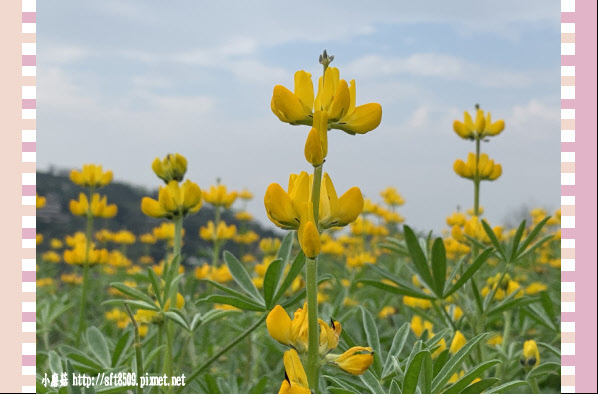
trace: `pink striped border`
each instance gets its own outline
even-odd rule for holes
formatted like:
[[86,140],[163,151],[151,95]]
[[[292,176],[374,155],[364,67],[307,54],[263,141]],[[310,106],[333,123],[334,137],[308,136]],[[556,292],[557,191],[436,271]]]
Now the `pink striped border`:
[[[561,332],[561,389],[562,393],[585,392],[597,392],[596,373],[596,261],[596,137],[597,131],[596,110],[596,3],[571,0],[561,0],[561,228]],[[575,346],[578,337],[583,346]],[[576,221],[576,211],[582,213]],[[583,82],[576,85],[576,79]]]
[[36,221],[35,211],[36,172],[36,0],[22,0],[22,61],[21,65],[22,85],[21,109],[22,137],[21,149],[22,161],[22,186],[21,190],[22,200],[22,272],[21,276],[22,286],[21,308],[22,314],[21,328],[23,341],[21,345],[21,364],[22,368],[21,393],[35,392],[36,368]]

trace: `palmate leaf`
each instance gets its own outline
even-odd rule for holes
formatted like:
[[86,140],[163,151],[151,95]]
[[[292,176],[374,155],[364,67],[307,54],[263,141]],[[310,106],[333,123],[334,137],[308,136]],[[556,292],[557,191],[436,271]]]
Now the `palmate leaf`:
[[375,287],[388,292],[396,294],[401,295],[430,300],[435,300],[436,298],[432,295],[428,294],[418,291],[414,291],[409,289],[405,287],[401,287],[389,285],[375,280],[362,279],[357,281],[357,283],[362,283],[370,286]]
[[301,250],[296,257],[291,265],[288,273],[276,292],[273,299],[274,301],[271,303],[275,304],[282,296],[292,284],[295,279],[299,274],[302,270],[305,264],[306,260],[304,253]]
[[494,249],[490,247],[482,251],[474,261],[460,277],[457,281],[444,295],[445,298],[451,295],[458,290],[480,269],[482,265],[488,258]]
[[101,332],[95,327],[89,327],[86,332],[86,338],[89,348],[96,358],[105,368],[109,368],[111,364],[111,359],[109,349],[106,340]]
[[[265,306],[263,303],[259,303],[245,294],[219,283],[212,280],[206,279],[201,279],[200,281],[208,283],[217,288],[223,291],[233,298],[238,299],[246,303],[251,305],[258,306],[263,309],[259,310],[265,310]],[[208,297],[201,299],[197,300],[196,303],[205,302]],[[254,310],[253,308],[248,310]],[[245,309],[244,307],[240,309]]]
[[504,262],[505,259],[505,254],[501,244],[500,243],[493,230],[488,223],[484,220],[481,221],[484,230],[491,241],[493,245],[500,257]]
[[273,298],[279,282],[282,271],[282,262],[279,258],[270,263],[264,276],[263,286],[263,290],[265,303],[267,308],[271,308],[276,301]]
[[114,353],[113,351],[111,362],[112,367],[116,367],[119,363],[123,354],[129,346],[132,341],[133,336],[131,330],[125,330],[122,334],[115,346]]
[[516,256],[521,256],[522,254],[526,249],[533,241],[542,229],[546,223],[550,218],[550,216],[547,216],[535,226],[525,239],[521,244],[517,251]]
[[479,365],[470,371],[450,387],[442,393],[445,394],[457,394],[459,393],[478,377],[480,377],[486,370],[501,362],[498,360],[490,360]]
[[136,289],[119,282],[111,282],[110,286],[131,297],[138,300],[143,301],[149,304],[154,304],[154,300],[146,294]]
[[384,365],[382,376],[386,378],[389,373],[392,372],[393,367],[392,360],[392,356],[398,358],[404,346],[408,336],[410,328],[409,323],[404,323],[401,327],[396,333],[394,337]]
[[200,303],[206,302],[211,303],[217,303],[229,305],[241,309],[252,311],[264,311],[266,310],[265,306],[256,304],[256,303],[235,296],[221,295],[210,295],[195,302]]

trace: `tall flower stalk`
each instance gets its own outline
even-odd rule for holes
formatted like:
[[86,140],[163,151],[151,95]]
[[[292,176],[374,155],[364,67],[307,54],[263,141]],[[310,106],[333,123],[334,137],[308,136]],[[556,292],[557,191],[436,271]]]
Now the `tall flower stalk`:
[[[323,67],[323,74],[318,83],[318,90],[315,96],[310,74],[304,71],[296,72],[294,93],[279,84],[274,89],[271,104],[272,111],[281,121],[294,125],[305,125],[312,126],[307,138],[304,150],[305,158],[313,167],[313,173],[292,174],[289,180],[289,188],[287,192],[277,184],[271,184],[265,194],[264,202],[269,219],[280,228],[297,231],[300,245],[306,257],[306,320],[307,346],[302,346],[307,353],[307,362],[305,372],[311,391],[318,392],[319,369],[323,358],[321,338],[318,328],[325,327],[318,318],[317,297],[318,269],[318,258],[321,248],[320,234],[328,228],[345,226],[356,220],[363,208],[363,197],[358,187],[351,188],[339,198],[329,175],[323,172],[323,164],[328,153],[328,132],[333,129],[339,129],[351,135],[364,134],[376,128],[380,124],[382,111],[380,104],[372,103],[355,107],[355,82],[348,83],[340,78],[339,69],[328,67],[334,58],[324,51],[319,60]],[[288,385],[300,384],[291,380]]]

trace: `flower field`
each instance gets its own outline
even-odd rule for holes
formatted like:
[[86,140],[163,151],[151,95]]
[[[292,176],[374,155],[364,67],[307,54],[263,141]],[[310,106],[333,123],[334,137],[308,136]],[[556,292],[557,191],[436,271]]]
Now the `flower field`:
[[[377,103],[360,103],[355,81],[342,79],[340,70],[332,66],[334,57],[324,52],[319,58],[323,75],[297,71],[292,89],[278,84],[272,89],[271,110],[279,120],[305,132],[305,145],[292,148],[305,152],[305,168],[289,168],[289,185],[272,184],[265,190],[233,191],[220,183],[203,187],[185,176],[194,159],[173,152],[147,162],[156,176],[157,195],[142,197],[137,208],[155,224],[142,233],[100,227],[119,213],[119,201],[113,201],[101,192],[113,179],[113,173],[98,164],[86,164],[70,173],[70,179],[80,192],[71,196],[69,211],[84,223],[79,232],[57,239],[42,233],[37,235],[37,391],[67,393],[406,393],[432,394],[519,393],[557,393],[560,389],[560,213],[534,208],[518,226],[510,229],[484,220],[484,184],[502,177],[501,157],[490,158],[483,148],[496,137],[508,138],[508,120],[497,120],[479,106],[446,128],[472,147],[468,156],[454,161],[454,186],[471,190],[471,200],[461,202],[471,210],[446,213],[446,228],[436,235],[403,218],[401,208],[412,196],[403,197],[393,184],[379,192],[377,200],[364,198],[357,179],[349,190],[338,190],[326,168],[328,133],[344,133],[366,139],[382,122],[382,106]],[[263,199],[264,211],[281,236],[264,238],[250,228],[254,219],[245,206],[253,198]],[[98,383],[86,389],[58,382],[65,373],[98,377]],[[187,219],[209,206],[214,215],[195,232],[185,231]],[[209,245],[209,252],[199,254],[187,244],[198,238]],[[38,213],[47,208],[45,196],[37,196]],[[111,374],[121,380],[100,381]],[[233,216],[236,224],[225,222]]]

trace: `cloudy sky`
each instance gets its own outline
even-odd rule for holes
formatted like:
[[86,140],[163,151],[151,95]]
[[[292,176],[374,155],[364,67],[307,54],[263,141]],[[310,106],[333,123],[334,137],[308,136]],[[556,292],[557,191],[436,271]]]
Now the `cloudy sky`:
[[177,151],[189,158],[188,178],[207,188],[219,178],[232,189],[248,188],[256,194],[248,209],[262,222],[266,222],[262,196],[271,181],[286,186],[289,174],[311,169],[302,155],[308,127],[283,125],[270,111],[272,88],[279,83],[292,89],[294,72],[301,69],[311,72],[315,79],[322,73],[317,56],[326,48],[345,80],[356,79],[358,105],[378,101],[384,110],[381,126],[366,135],[350,136],[337,130],[331,131],[326,169],[340,194],[352,186],[359,186],[366,197],[379,200],[378,192],[391,184],[407,199],[401,211],[409,224],[419,229],[443,229],[445,219],[457,206],[472,207],[472,183],[455,175],[451,167],[456,158],[465,159],[475,144],[458,138],[452,129],[453,119],[462,119],[464,109],[472,112],[475,103],[507,123],[505,131],[481,148],[504,167],[499,181],[482,183],[481,200],[491,223],[502,224],[525,206],[543,206],[553,211],[560,205],[560,3],[537,0],[492,2],[470,1],[382,1],[366,4],[358,1],[311,2],[255,1],[206,2],[202,1],[159,2],[107,0],[92,2],[71,1],[38,2],[38,137],[38,169],[79,167],[84,163],[97,163],[114,171],[115,179],[149,187],[160,185],[150,168],[153,158]]

